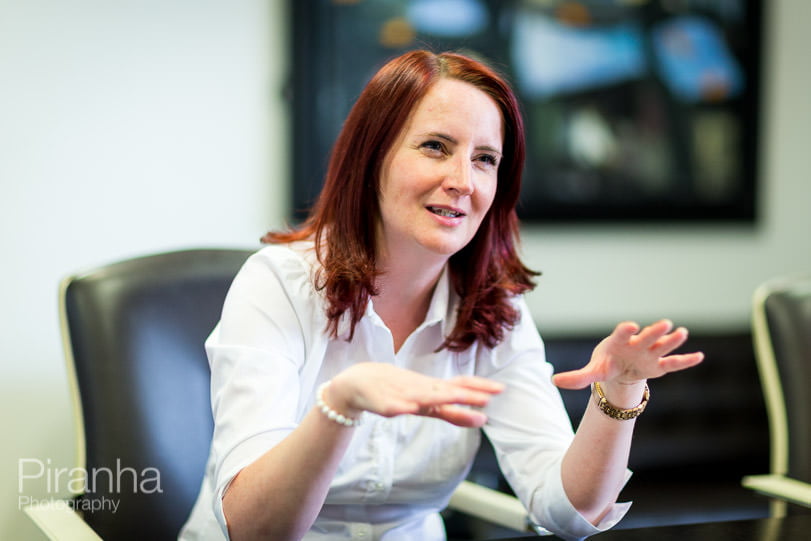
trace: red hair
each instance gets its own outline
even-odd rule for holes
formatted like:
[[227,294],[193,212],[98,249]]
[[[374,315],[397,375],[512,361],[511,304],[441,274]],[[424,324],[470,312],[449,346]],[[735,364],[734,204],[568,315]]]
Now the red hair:
[[498,184],[493,203],[473,239],[448,261],[452,283],[461,300],[454,328],[439,347],[461,352],[478,340],[487,347],[495,346],[520,317],[509,298],[534,288],[532,277],[537,274],[522,264],[516,250],[519,230],[515,207],[518,200],[525,155],[524,130],[517,99],[507,83],[490,68],[468,57],[451,53],[436,54],[418,49],[389,61],[368,83],[350,112],[333,148],[322,191],[307,220],[295,231],[267,233],[262,242],[277,243],[314,239],[322,269],[316,279],[316,287],[325,291],[327,302],[328,332],[335,337],[341,317],[348,312],[351,324],[350,340],[357,322],[362,318],[370,297],[376,294],[375,233],[379,218],[379,175],[384,159],[419,102],[440,78],[457,79],[473,85],[491,97],[500,109],[504,126],[503,156],[498,169]]

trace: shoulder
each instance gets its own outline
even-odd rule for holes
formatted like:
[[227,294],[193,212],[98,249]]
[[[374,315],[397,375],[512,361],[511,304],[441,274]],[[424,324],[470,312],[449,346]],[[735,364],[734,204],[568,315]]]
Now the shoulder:
[[324,307],[321,294],[315,287],[311,278],[314,268],[315,256],[303,245],[270,245],[259,250],[249,257],[234,279],[226,297],[218,328],[217,343],[247,345],[258,349],[279,350],[282,344],[285,351],[299,351],[302,355],[306,348],[301,348],[324,328]]
[[509,300],[518,314],[518,319],[515,323],[505,334],[504,340],[496,348],[508,352],[512,354],[521,353],[527,350],[535,350],[543,348],[542,342],[535,319],[523,295],[516,295]]
[[264,307],[265,309],[278,310],[280,306],[272,307],[279,303],[298,309],[305,305],[320,304],[320,293],[315,289],[314,280],[318,265],[312,243],[298,242],[289,244],[280,244],[265,246],[250,256],[235,277],[228,295],[228,300]]
[[502,369],[523,359],[531,359],[535,362],[545,360],[544,346],[534,318],[522,294],[516,295],[509,300],[519,314],[519,318],[513,326],[506,330],[504,337],[495,347],[489,348],[479,345],[476,349],[477,365],[480,372],[487,373]]
[[317,262],[314,246],[312,242],[304,241],[299,242],[280,244],[271,244],[263,247],[253,254],[247,261],[252,262],[270,269],[283,269],[292,270],[296,269],[307,270],[311,270]]
[[269,280],[277,281],[286,289],[292,286],[300,288],[308,282],[312,283],[312,278],[316,270],[317,260],[312,243],[304,242],[299,242],[288,244],[277,244],[265,246],[250,256],[245,263],[237,276],[237,281],[262,282]]

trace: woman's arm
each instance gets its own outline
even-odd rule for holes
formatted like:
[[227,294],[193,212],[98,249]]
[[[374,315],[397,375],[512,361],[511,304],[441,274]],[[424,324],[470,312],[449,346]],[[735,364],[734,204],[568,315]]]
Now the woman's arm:
[[293,432],[253,463],[245,468],[234,478],[223,496],[222,506],[231,539],[300,539],[313,523],[323,503],[331,481],[355,430],[332,421],[314,407]]
[[[616,501],[620,491],[624,485],[635,419],[622,421],[611,418],[597,408],[594,400],[590,399],[573,441],[563,458],[561,475],[564,489],[573,506],[592,524],[598,524]],[[632,408],[641,402],[644,384],[631,386],[627,389],[605,389],[606,396],[612,404],[619,408]]]
[[[646,380],[693,366],[703,360],[703,354],[699,352],[686,354],[670,355],[672,351],[681,346],[687,339],[687,331],[683,327],[673,330],[671,321],[662,320],[641,330],[635,323],[621,323],[613,333],[597,346],[588,365],[579,370],[557,374],[552,381],[561,388],[582,388],[594,382],[600,382],[608,401],[616,408],[627,409],[635,407],[642,401]],[[589,521],[596,525],[603,518],[615,501],[624,483],[635,420],[617,420],[604,413],[598,408],[594,399],[590,399],[583,418],[562,463],[562,480],[565,491],[573,506]]]
[[[223,497],[223,509],[231,539],[299,539],[313,524],[325,500],[330,483],[355,431],[327,418],[318,408],[313,408],[287,437],[238,474],[230,484]],[[365,410],[388,417],[404,414],[414,414],[439,418],[460,426],[479,427],[487,420],[483,413],[460,406],[484,407],[492,395],[501,391],[503,386],[482,378],[462,377],[445,380],[433,378],[382,363],[360,363],[347,369],[334,378],[324,391],[323,400],[333,409],[349,417],[357,417]]]

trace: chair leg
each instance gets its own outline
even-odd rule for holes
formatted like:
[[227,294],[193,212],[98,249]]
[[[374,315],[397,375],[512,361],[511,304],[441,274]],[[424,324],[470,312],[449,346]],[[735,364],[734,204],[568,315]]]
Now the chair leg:
[[777,498],[772,498],[770,502],[770,517],[775,518],[781,518],[786,516],[787,512],[787,501]]

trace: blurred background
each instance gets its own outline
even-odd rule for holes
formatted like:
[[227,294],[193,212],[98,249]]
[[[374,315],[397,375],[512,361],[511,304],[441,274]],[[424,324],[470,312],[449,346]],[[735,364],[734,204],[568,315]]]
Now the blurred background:
[[[55,467],[72,468],[76,450],[57,316],[57,289],[61,277],[88,267],[131,256],[186,247],[258,247],[258,239],[267,229],[282,227],[292,216],[294,154],[312,150],[314,160],[322,160],[316,144],[293,136],[292,80],[297,68],[293,60],[293,10],[287,2],[265,0],[197,1],[0,0],[0,179],[4,196],[0,198],[3,264],[0,357],[0,417],[5,435],[0,451],[0,538],[43,539],[18,507],[18,461],[23,458],[48,459]],[[635,319],[643,323],[666,316],[698,333],[731,332],[748,329],[751,294],[756,285],[772,276],[811,270],[811,98],[811,71],[809,66],[811,3],[801,0],[765,1],[757,143],[757,194],[752,221],[526,222],[521,246],[528,265],[544,273],[529,302],[542,334],[608,333],[618,320]],[[299,21],[296,32],[307,32]]]

